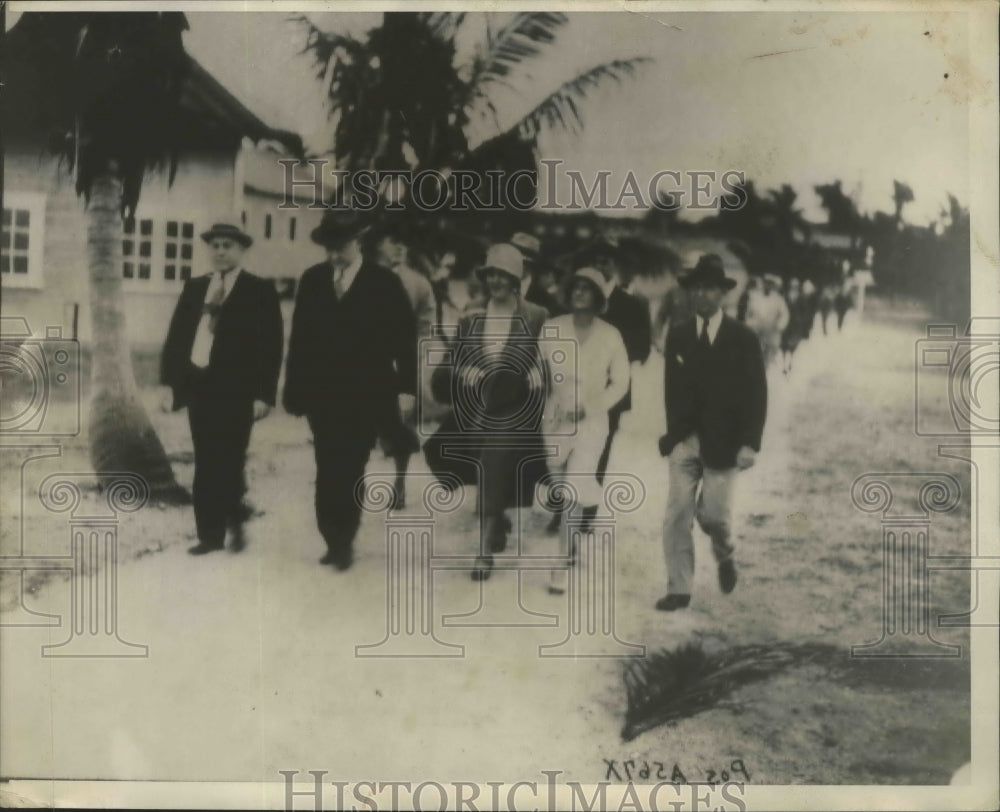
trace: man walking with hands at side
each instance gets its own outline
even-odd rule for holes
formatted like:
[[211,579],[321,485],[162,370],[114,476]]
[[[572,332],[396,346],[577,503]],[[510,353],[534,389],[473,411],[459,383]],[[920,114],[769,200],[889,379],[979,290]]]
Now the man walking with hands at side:
[[660,452],[669,458],[668,499],[663,539],[668,575],[668,594],[656,603],[657,610],[672,611],[689,606],[694,568],[693,522],[695,518],[711,539],[721,591],[727,594],[734,589],[737,578],[730,539],[733,490],[737,471],[752,468],[760,448],[766,413],[767,385],[760,344],[751,329],[723,313],[720,302],[736,282],[726,276],[721,258],[713,254],[702,255],[693,272],[682,281],[692,295],[695,317],[670,328],[665,347],[665,389],[667,433],[660,441]]
[[238,552],[244,547],[242,497],[244,489],[244,468],[253,422],[266,416],[275,403],[283,343],[282,320],[278,296],[272,283],[243,269],[243,255],[253,239],[234,224],[217,223],[200,236],[209,245],[214,272],[185,282],[171,321],[162,356],[161,381],[172,389],[172,407],[175,411],[187,406],[195,459],[193,498],[198,544],[187,551],[196,556],[223,549],[228,525],[232,533],[232,549]]
[[316,463],[315,508],[318,528],[328,548],[320,563],[345,571],[353,564],[353,541],[359,527],[363,496],[361,480],[380,426],[392,419],[397,405],[402,419],[407,421],[415,406],[417,348],[414,315],[399,276],[363,258],[360,242],[369,225],[360,213],[353,210],[331,209],[312,233],[311,239],[326,250],[326,260],[307,269],[300,279],[292,321],[283,402],[289,414],[306,417],[313,435]]

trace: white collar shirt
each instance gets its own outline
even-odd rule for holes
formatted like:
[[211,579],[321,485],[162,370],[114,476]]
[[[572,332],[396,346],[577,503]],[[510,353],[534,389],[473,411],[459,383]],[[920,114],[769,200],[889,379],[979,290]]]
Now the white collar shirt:
[[[710,345],[714,343],[723,319],[723,312],[720,307],[707,321],[707,328]],[[703,316],[697,315],[696,320],[697,334],[700,339],[706,320]]]

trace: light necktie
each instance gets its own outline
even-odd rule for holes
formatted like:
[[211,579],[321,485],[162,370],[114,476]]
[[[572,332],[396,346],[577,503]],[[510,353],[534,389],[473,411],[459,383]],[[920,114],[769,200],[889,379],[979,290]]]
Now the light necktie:
[[214,276],[213,277],[210,289],[206,298],[204,307],[206,312],[209,317],[209,329],[213,334],[216,328],[220,309],[225,299],[225,278],[226,274],[221,273]]
[[334,272],[334,287],[336,296],[338,300],[342,299],[346,291],[344,284],[344,278],[346,271],[346,267],[339,267]]

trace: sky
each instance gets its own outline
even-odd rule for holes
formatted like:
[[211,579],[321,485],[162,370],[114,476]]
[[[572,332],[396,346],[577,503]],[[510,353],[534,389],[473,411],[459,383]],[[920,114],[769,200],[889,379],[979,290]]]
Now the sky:
[[[502,119],[513,122],[556,87],[583,69],[607,60],[641,55],[653,58],[635,78],[592,94],[583,105],[586,126],[581,134],[546,133],[540,142],[542,158],[557,159],[588,177],[608,169],[614,191],[630,170],[643,182],[659,170],[741,170],[763,190],[790,182],[800,194],[797,203],[810,220],[825,219],[812,186],[840,179],[863,211],[890,210],[893,179],[909,183],[916,197],[903,213],[910,222],[926,223],[938,216],[950,193],[968,203],[968,111],[995,79],[976,75],[969,61],[967,19],[960,13],[902,12],[774,12],[652,13],[620,12],[574,12],[551,48],[513,81],[519,91],[497,96]],[[315,150],[329,142],[323,90],[309,57],[300,54],[302,32],[282,12],[187,13],[191,29],[185,36],[187,49],[242,101],[270,125],[300,132]],[[314,13],[309,17],[323,29],[361,33],[380,22],[381,13]],[[474,42],[484,20],[472,19],[469,42]]]

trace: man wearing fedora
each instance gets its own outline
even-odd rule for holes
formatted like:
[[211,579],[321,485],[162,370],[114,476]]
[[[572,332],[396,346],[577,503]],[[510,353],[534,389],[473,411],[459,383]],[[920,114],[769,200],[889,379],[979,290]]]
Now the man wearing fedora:
[[682,282],[691,294],[696,317],[670,328],[666,342],[665,389],[667,432],[660,440],[660,452],[668,458],[668,496],[663,541],[668,574],[668,594],[657,602],[656,609],[670,612],[690,605],[694,567],[693,520],[710,536],[722,593],[733,591],[737,578],[730,538],[732,496],[736,472],[752,467],[760,448],[766,413],[767,385],[760,344],[751,329],[723,313],[720,303],[736,282],[726,276],[720,256],[706,253]]
[[283,402],[288,413],[306,417],[313,435],[316,464],[315,508],[318,527],[328,549],[320,562],[344,571],[353,563],[353,541],[359,526],[363,495],[358,486],[376,439],[378,428],[397,418],[392,411],[397,408],[406,420],[414,409],[417,378],[416,328],[414,314],[398,275],[363,258],[360,242],[368,223],[358,211],[343,209],[328,210],[311,238],[326,249],[326,260],[305,270],[299,283],[291,327]]
[[246,271],[242,266],[244,252],[252,243],[252,238],[235,225],[218,222],[200,236],[209,245],[214,272],[186,281],[174,311],[162,355],[161,382],[173,389],[173,410],[187,407],[195,457],[193,497],[198,543],[189,553],[200,555],[224,548],[227,525],[231,528],[236,552],[244,547],[241,500],[245,486],[244,465],[253,422],[266,416],[274,405],[283,349],[282,320],[277,292],[271,283]]

